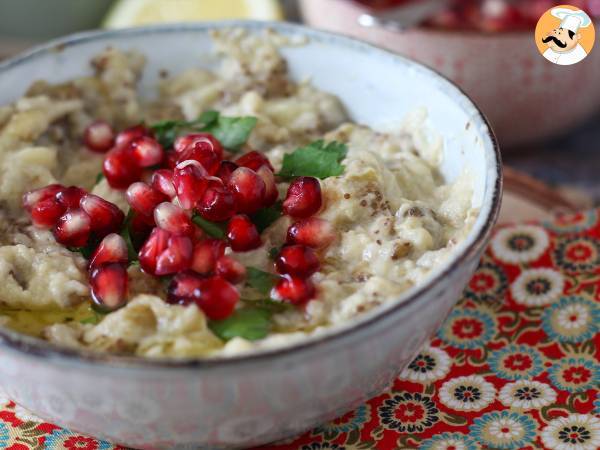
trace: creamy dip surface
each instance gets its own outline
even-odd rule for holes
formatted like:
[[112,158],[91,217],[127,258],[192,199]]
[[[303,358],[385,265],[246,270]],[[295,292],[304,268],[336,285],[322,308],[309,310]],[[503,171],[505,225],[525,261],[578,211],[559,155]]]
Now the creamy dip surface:
[[[139,95],[136,85],[144,68],[144,55],[110,48],[91,59],[94,74],[54,86],[43,81],[35,82],[20,100],[0,108],[0,325],[65,346],[153,358],[219,357],[286,345],[349,321],[380,304],[397,301],[402,293],[420,282],[433,269],[443,263],[469,231],[478,211],[471,207],[472,185],[466,173],[448,185],[437,171],[443,155],[443,140],[427,126],[427,111],[418,110],[384,132],[350,122],[342,100],[313,86],[310,81],[294,82],[288,77],[286,62],[277,49],[291,42],[272,33],[248,34],[237,29],[214,34],[215,50],[223,57],[218,70],[191,69],[180,73],[163,72],[156,97],[149,101]],[[21,203],[24,192],[54,183],[79,186],[117,205],[125,214],[129,208],[124,192],[110,187],[105,178],[96,182],[105,155],[89,151],[82,143],[83,132],[93,120],[105,120],[117,131],[143,122],[148,124],[167,119],[194,119],[206,110],[217,110],[224,116],[256,116],[257,122],[241,152],[258,150],[266,154],[278,174],[284,155],[319,139],[345,144],[344,173],[320,179],[323,205],[317,216],[332,224],[337,238],[328,246],[317,252],[321,268],[312,276],[317,296],[300,306],[270,301],[268,334],[257,339],[219,336],[199,306],[166,303],[165,281],[144,273],[137,264],[128,265],[129,289],[127,305],[107,314],[97,312],[91,307],[87,262],[82,255],[57,243],[51,231],[33,226]],[[284,214],[262,232],[262,247],[246,252],[226,252],[245,266],[274,273],[271,251],[285,244],[286,232],[294,220]],[[248,284],[241,283],[238,310],[264,297]],[[284,199],[290,180],[277,179],[280,198]]]

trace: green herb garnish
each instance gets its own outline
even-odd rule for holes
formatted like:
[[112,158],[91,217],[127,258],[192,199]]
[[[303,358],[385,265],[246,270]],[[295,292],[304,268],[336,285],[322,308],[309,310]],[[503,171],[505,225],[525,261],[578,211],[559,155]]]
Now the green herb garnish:
[[90,324],[95,325],[99,323],[103,318],[103,314],[102,314],[97,311],[92,309],[92,316],[85,318],[81,320],[80,321],[81,324]]
[[263,271],[259,269],[252,267],[247,267],[247,276],[246,283],[260,293],[264,295],[269,295],[274,285],[276,284],[280,277],[278,275]]
[[267,228],[274,222],[282,216],[282,202],[278,201],[273,205],[267,208],[263,208],[259,210],[251,216],[251,220],[255,225],[260,233],[261,233]]
[[97,174],[95,181],[95,185],[99,184],[105,177],[104,173],[102,172],[101,172]]
[[260,339],[267,336],[271,327],[271,313],[267,309],[255,307],[245,307],[236,311],[229,317],[223,320],[213,321],[209,321],[209,328],[220,338],[224,340],[228,340],[236,337],[240,337],[251,341]]
[[131,223],[135,214],[135,213],[131,208],[128,212],[121,231],[120,235],[122,236],[126,243],[128,251],[128,259],[130,263],[132,263],[138,260],[138,254],[133,243],[131,235]]
[[91,242],[86,245],[87,246],[79,247],[68,247],[66,248],[72,252],[79,253],[84,257],[84,258],[89,260],[93,254],[95,250],[96,246],[95,243],[91,243]]
[[279,254],[280,252],[280,248],[274,247],[273,247],[269,250],[268,254],[270,259],[274,260]]
[[224,225],[219,223],[209,221],[203,218],[199,214],[194,214],[192,218],[192,222],[198,226],[210,236],[214,238],[223,239],[225,235]]
[[299,148],[289,154],[284,155],[282,169],[278,175],[288,179],[299,176],[309,176],[324,179],[333,176],[338,176],[344,173],[344,166],[340,163],[345,157],[348,150],[346,145],[342,143],[334,141],[326,143],[322,140],[318,140],[311,143],[304,147]]

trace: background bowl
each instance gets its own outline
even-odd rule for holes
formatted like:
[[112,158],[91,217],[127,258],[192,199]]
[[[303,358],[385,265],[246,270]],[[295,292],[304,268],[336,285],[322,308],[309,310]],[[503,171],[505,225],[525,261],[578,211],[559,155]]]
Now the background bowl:
[[316,86],[340,96],[354,120],[372,125],[400,118],[418,106],[429,106],[430,123],[444,138],[443,176],[451,181],[467,166],[474,182],[473,203],[480,211],[469,237],[457,246],[455,254],[424,281],[394,302],[364,314],[358,321],[292,347],[222,360],[154,361],[88,353],[56,348],[45,342],[0,329],[0,386],[11,398],[43,418],[73,430],[137,448],[247,447],[293,435],[348,411],[386,387],[444,320],[476,267],[496,217],[500,202],[501,177],[498,151],[488,124],[468,98],[450,82],[417,63],[351,39],[288,24],[249,22],[234,22],[181,26],[167,26],[82,34],[56,41],[23,56],[0,64],[0,85],[11,87],[0,91],[0,105],[18,98],[33,80],[61,81],[90,73],[89,58],[107,46],[141,50],[149,59],[141,85],[142,92],[151,92],[162,68],[175,72],[194,66],[212,67],[217,62],[211,52],[210,29],[236,26],[255,31],[271,28],[285,35],[304,35],[310,40],[306,45],[282,49],[294,79],[311,78]]
[[412,58],[437,70],[459,85],[475,101],[490,120],[502,146],[513,146],[549,138],[563,134],[584,121],[600,109],[600,51],[597,47],[582,63],[567,67],[551,64],[539,54],[535,44],[533,31],[487,33],[472,31],[458,31],[417,28],[401,32],[390,31],[382,28],[364,28],[357,23],[357,18],[367,10],[360,5],[348,0],[300,0],[302,16],[307,24],[314,27],[350,35],[376,44]]

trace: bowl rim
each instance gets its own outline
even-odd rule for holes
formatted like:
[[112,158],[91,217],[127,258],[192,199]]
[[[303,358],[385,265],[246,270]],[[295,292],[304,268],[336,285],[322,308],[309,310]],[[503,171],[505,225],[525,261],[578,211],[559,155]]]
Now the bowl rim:
[[[368,328],[386,316],[390,316],[416,302],[428,291],[453,272],[464,262],[478,253],[486,243],[499,214],[503,186],[501,154],[498,141],[486,116],[464,91],[439,72],[409,58],[354,38],[331,32],[318,30],[306,26],[284,22],[245,20],[230,20],[187,24],[155,25],[114,30],[98,30],[71,34],[45,43],[0,63],[0,73],[50,52],[59,52],[68,47],[100,39],[153,34],[189,32],[207,32],[218,29],[243,28],[252,31],[271,29],[289,34],[294,33],[311,38],[327,39],[335,44],[385,56],[437,79],[455,101],[461,101],[461,106],[471,108],[473,113],[469,120],[482,127],[484,137],[490,139],[487,146],[484,140],[483,150],[492,158],[494,181],[491,193],[485,192],[482,208],[486,206],[486,200],[490,202],[487,214],[483,219],[481,228],[470,243],[449,257],[451,262],[443,270],[418,285],[407,295],[402,295],[398,301],[387,308],[377,308],[372,315],[356,319],[355,323],[314,338],[308,338],[288,345],[219,358],[204,358],[158,359],[102,353],[89,350],[64,347],[2,327],[0,327],[0,350],[8,350],[34,358],[95,368],[136,369],[152,368],[157,369],[214,369],[264,361],[283,356],[297,355],[327,343],[334,343]],[[486,181],[486,192],[490,185]]]

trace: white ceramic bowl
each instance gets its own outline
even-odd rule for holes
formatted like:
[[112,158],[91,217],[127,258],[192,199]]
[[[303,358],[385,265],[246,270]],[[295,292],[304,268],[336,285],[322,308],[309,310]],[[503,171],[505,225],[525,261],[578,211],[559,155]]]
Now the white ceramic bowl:
[[358,322],[287,349],[280,349],[225,360],[157,361],[85,353],[53,347],[48,343],[0,329],[0,386],[11,398],[47,420],[79,432],[141,449],[246,447],[288,437],[348,411],[386,387],[445,319],[476,267],[498,212],[501,193],[501,172],[498,149],[492,133],[480,112],[458,88],[431,70],[409,60],[351,39],[290,24],[247,22],[228,22],[180,26],[170,26],[81,34],[56,41],[0,65],[0,105],[18,98],[34,80],[62,81],[90,73],[89,58],[109,45],[143,51],[149,60],[141,85],[148,93],[157,80],[161,68],[174,72],[197,65],[214,66],[208,30],[234,26],[256,31],[270,27],[285,35],[304,35],[310,40],[305,46],[283,49],[293,78],[299,79],[311,76],[314,84],[341,97],[353,119],[372,125],[400,118],[415,107],[428,106],[431,123],[445,139],[445,154],[442,173],[449,181],[469,166],[474,184],[473,204],[481,209],[468,238],[460,244],[452,258],[398,301],[365,314]]
[[533,31],[500,32],[494,33],[416,28],[401,32],[391,31],[381,28],[364,28],[358,24],[357,18],[367,10],[359,4],[349,0],[300,0],[304,22],[313,27],[346,34],[376,44],[414,59],[437,70],[459,85],[478,104],[489,119],[503,147],[520,145],[561,135],[572,129],[600,110],[600,50],[596,47],[583,62],[568,67],[554,65],[540,55],[535,44]]

